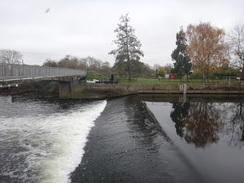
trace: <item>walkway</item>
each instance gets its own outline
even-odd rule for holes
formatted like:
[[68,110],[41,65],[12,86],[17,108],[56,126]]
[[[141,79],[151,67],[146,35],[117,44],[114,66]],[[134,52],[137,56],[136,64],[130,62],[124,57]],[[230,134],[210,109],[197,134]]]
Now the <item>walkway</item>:
[[85,70],[73,69],[66,68],[50,67],[39,66],[31,65],[7,64],[6,64],[0,63],[0,82],[16,81],[28,79],[32,79],[49,78],[56,77],[75,76],[83,76],[87,75]]

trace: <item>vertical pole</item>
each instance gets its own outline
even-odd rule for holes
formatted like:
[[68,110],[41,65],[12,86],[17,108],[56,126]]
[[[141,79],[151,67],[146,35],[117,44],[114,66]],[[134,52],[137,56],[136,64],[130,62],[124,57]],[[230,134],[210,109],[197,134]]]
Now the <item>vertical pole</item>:
[[1,63],[2,68],[1,69],[1,78],[3,81],[3,63]]
[[183,87],[183,103],[187,102],[186,101],[186,96],[187,88],[187,84],[184,84]]
[[3,70],[2,75],[2,79],[4,82],[5,77],[4,74],[5,76],[4,63],[3,61],[2,66]]
[[187,84],[184,84],[183,87],[183,94],[186,94],[187,88]]

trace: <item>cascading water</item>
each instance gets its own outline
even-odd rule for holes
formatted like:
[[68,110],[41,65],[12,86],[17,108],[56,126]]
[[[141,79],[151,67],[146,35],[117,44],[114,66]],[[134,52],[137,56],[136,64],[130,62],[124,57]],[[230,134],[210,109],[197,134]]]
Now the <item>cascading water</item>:
[[94,124],[95,119],[97,118],[104,109],[106,105],[106,101],[98,101],[82,104],[76,104],[67,109],[63,109],[57,104],[31,100],[23,101],[11,102],[11,97],[0,97],[0,102],[1,106],[0,113],[0,171],[0,182],[40,182],[51,183],[55,182],[64,183],[70,182],[69,177],[70,173],[78,166],[81,161],[84,150],[83,150],[90,130]]

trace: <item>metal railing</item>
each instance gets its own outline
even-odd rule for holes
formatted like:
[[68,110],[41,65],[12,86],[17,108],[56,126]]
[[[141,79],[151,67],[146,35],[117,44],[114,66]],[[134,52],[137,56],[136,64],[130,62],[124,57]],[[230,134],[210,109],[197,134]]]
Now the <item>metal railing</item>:
[[12,64],[0,63],[0,80],[13,79],[31,78],[42,77],[53,77],[72,76],[82,76],[86,75],[86,71],[84,70],[74,69],[64,68],[52,67],[40,66],[26,65]]

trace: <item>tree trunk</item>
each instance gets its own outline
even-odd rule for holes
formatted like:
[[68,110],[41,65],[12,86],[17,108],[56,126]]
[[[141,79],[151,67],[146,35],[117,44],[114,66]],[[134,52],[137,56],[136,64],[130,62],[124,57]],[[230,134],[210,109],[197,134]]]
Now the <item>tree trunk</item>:
[[129,83],[132,79],[131,78],[131,72],[132,71],[128,70],[128,77]]
[[128,79],[130,83],[131,80],[131,72],[129,60],[127,61],[128,73]]
[[202,74],[202,78],[204,83],[206,82],[206,77],[204,71]]
[[244,64],[242,67],[241,79],[244,79]]
[[189,76],[190,75],[186,74],[187,78],[187,82],[189,82]]

